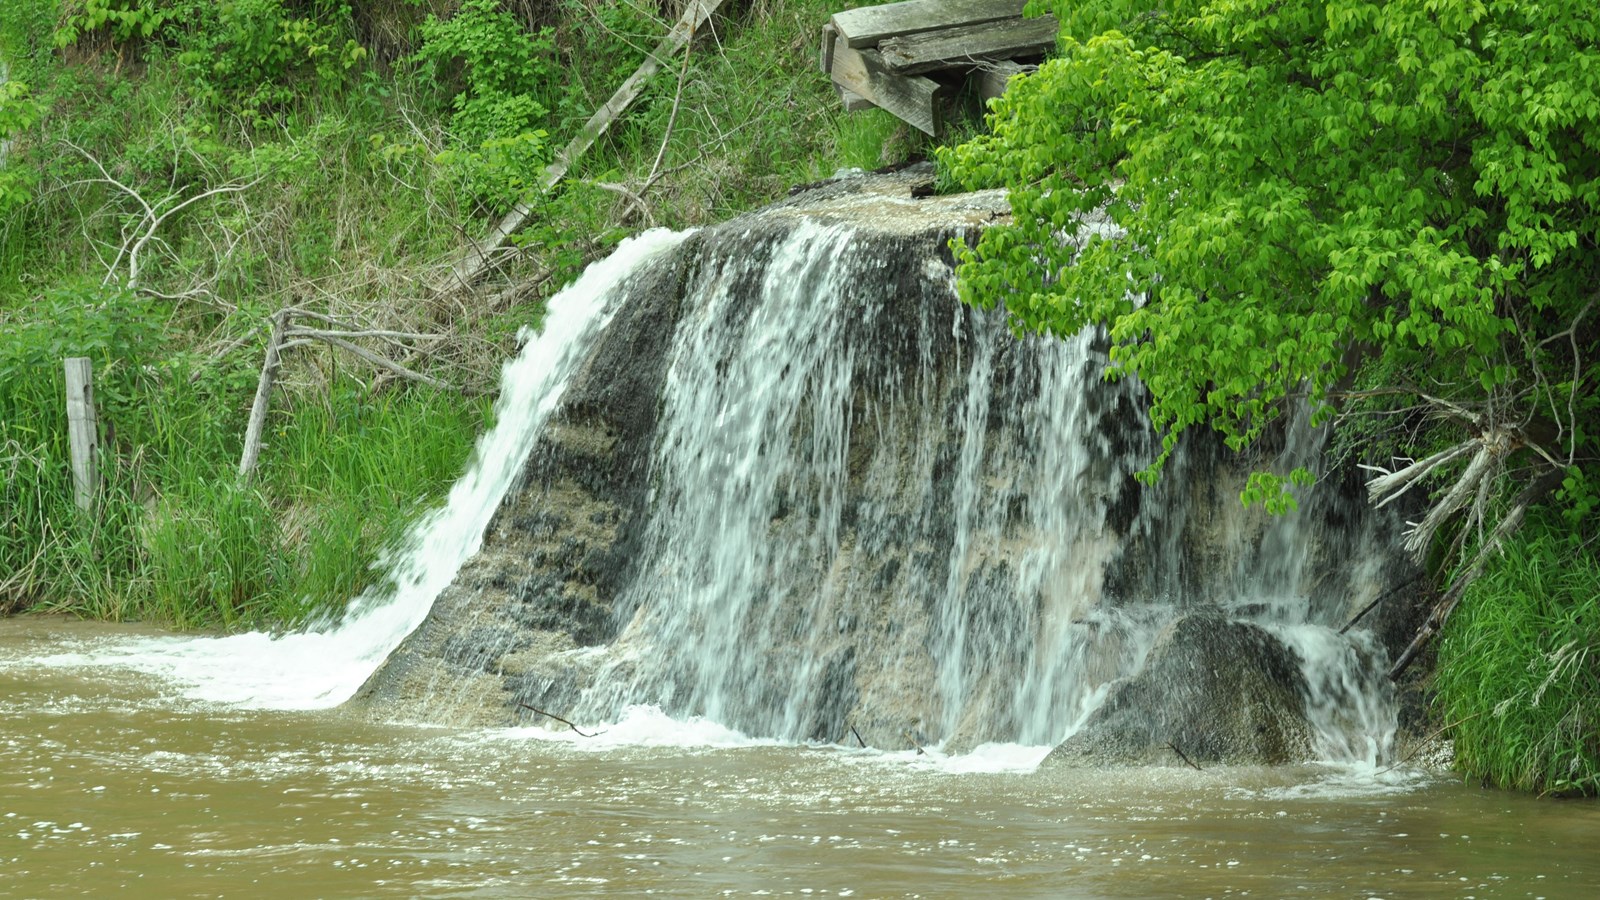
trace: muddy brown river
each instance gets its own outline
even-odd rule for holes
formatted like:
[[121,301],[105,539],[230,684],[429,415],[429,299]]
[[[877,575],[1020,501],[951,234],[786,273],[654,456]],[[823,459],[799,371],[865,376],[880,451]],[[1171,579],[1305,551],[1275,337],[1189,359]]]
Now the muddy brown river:
[[0,896],[247,897],[577,897],[581,896],[1020,897],[1600,897],[1600,804],[1546,801],[1464,785],[1451,776],[1403,768],[1388,772],[1333,767],[1067,772],[1034,770],[1042,748],[988,747],[968,757],[755,742],[705,722],[674,722],[641,709],[593,739],[538,727],[464,731],[371,722],[345,713],[243,710],[186,700],[152,676],[111,669],[29,665],[29,659],[128,630],[55,620],[2,620],[0,635]]

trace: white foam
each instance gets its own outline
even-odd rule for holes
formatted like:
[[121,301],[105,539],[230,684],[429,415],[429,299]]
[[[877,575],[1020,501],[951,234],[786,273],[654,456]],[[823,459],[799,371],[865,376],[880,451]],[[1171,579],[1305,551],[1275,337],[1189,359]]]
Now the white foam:
[[576,282],[551,299],[542,332],[518,335],[525,343],[519,356],[504,367],[494,427],[479,439],[473,463],[453,487],[446,503],[419,522],[403,549],[379,561],[394,583],[393,592],[369,592],[353,600],[341,620],[303,632],[277,636],[258,632],[219,638],[138,638],[93,644],[81,651],[19,662],[58,667],[115,666],[155,674],[191,699],[262,709],[317,709],[335,706],[350,698],[386,658],[424,620],[437,596],[454,578],[459,567],[479,549],[486,526],[521,467],[542,424],[556,406],[585,348],[612,316],[611,291],[640,266],[681,243],[689,234],[656,229],[623,242],[610,257],[591,266]]
[[984,743],[965,754],[947,755],[937,749],[929,750],[908,760],[914,765],[948,774],[1001,774],[1008,773],[1029,774],[1035,771],[1054,747],[1012,743]]
[[753,738],[699,715],[677,720],[653,705],[634,705],[626,708],[617,722],[610,724],[575,723],[585,734],[580,734],[562,723],[551,721],[547,724],[499,730],[486,733],[485,737],[495,740],[535,740],[566,743],[583,750],[606,751],[632,747],[724,749],[763,746],[782,746],[781,742]]
[[1265,799],[1292,800],[1312,799],[1319,800],[1343,800],[1401,795],[1416,791],[1438,780],[1438,776],[1425,770],[1408,766],[1388,766],[1380,768],[1367,762],[1321,763],[1321,775],[1291,784],[1244,792],[1248,795]]

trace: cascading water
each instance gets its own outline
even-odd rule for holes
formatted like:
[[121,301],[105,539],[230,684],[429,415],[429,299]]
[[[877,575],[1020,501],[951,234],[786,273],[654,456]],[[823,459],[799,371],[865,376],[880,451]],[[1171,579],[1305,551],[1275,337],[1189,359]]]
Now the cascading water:
[[[769,252],[710,257],[688,292],[692,311],[680,326],[666,383],[653,467],[656,490],[641,567],[619,607],[628,624],[613,650],[616,657],[572,708],[592,720],[613,720],[629,704],[648,703],[721,721],[760,735],[833,740],[844,736],[849,684],[868,688],[867,662],[929,670],[920,690],[895,702],[911,741],[1055,743],[1090,711],[1105,684],[1136,670],[1162,626],[1188,606],[1225,603],[1249,618],[1281,625],[1314,672],[1352,668],[1336,638],[1326,648],[1302,586],[1310,544],[1295,518],[1271,522],[1257,552],[1242,555],[1222,586],[1199,579],[1183,595],[1106,599],[1103,580],[1121,545],[1107,514],[1151,455],[1134,421],[1114,421],[1135,407],[1136,386],[1102,384],[1103,357],[1091,332],[1068,341],[1013,338],[999,316],[955,311],[951,347],[965,371],[874,372],[868,336],[883,336],[881,283],[867,274],[884,263],[850,228],[802,222]],[[931,264],[921,270],[926,292],[949,291],[949,269]],[[1346,695],[1328,695],[1321,675],[1318,698],[1331,709],[1344,709]],[[869,616],[886,616],[901,629],[860,625]],[[1318,748],[1343,755],[1343,737]],[[1170,508],[1152,507],[1145,518],[1171,516]],[[896,397],[919,395],[908,411]]]
[[618,296],[631,274],[681,243],[686,236],[658,229],[623,243],[611,257],[595,266],[550,301],[543,329],[536,335],[525,335],[522,352],[505,367],[494,427],[480,438],[471,467],[453,487],[445,504],[418,523],[405,545],[380,563],[387,571],[389,585],[354,599],[340,620],[281,636],[258,632],[219,638],[158,638],[95,648],[92,652],[63,654],[47,661],[59,666],[120,666],[156,673],[197,699],[259,708],[308,709],[331,707],[346,701],[424,618],[441,590],[451,582],[462,563],[478,551],[487,523],[514,480],[539,431],[557,405],[585,349],[614,313]]
[[[270,708],[325,708],[352,696],[389,716],[441,722],[509,722],[523,703],[587,723],[630,721],[646,706],[783,741],[860,739],[887,749],[939,744],[951,752],[999,741],[1047,748],[1113,714],[1172,729],[1236,704],[1251,735],[1287,699],[1308,732],[1303,756],[1375,761],[1394,733],[1394,710],[1374,636],[1331,630],[1393,580],[1386,525],[1325,477],[1291,516],[1272,520],[1237,505],[1245,471],[1268,460],[1238,461],[1201,441],[1180,447],[1159,486],[1141,489],[1131,477],[1154,457],[1137,383],[1104,383],[1104,338],[1092,332],[1065,341],[1013,336],[1000,313],[979,313],[955,302],[948,240],[969,237],[1005,209],[999,193],[913,202],[891,178],[888,188],[842,185],[693,236],[653,232],[627,243],[552,302],[544,330],[506,370],[495,428],[482,439],[474,467],[389,564],[393,593],[356,599],[341,622],[301,635],[147,640],[56,658],[59,665],[112,664],[155,672],[197,698]],[[1226,692],[1200,711],[1143,712],[1138,704],[1178,693],[1202,670]],[[1283,434],[1280,463],[1320,467],[1326,433],[1297,421]],[[1174,645],[1215,636],[1215,658]],[[1261,672],[1229,680],[1210,677],[1236,665]]]
[[[679,297],[616,327],[588,366],[590,380],[630,379],[628,393],[650,395],[648,417],[614,415],[593,398],[553,417],[551,435],[528,463],[526,491],[492,526],[499,549],[464,577],[399,663],[375,679],[374,700],[433,720],[522,702],[584,723],[615,722],[643,704],[680,716],[701,716],[759,737],[964,749],[989,741],[1051,746],[1072,733],[1155,652],[1206,621],[1227,622],[1228,644],[1275,657],[1262,664],[1309,725],[1310,755],[1374,760],[1389,743],[1395,717],[1375,641],[1330,631],[1381,588],[1387,560],[1383,527],[1327,484],[1305,493],[1300,513],[1273,520],[1236,500],[1249,467],[1202,443],[1182,448],[1156,490],[1139,489],[1131,477],[1154,457],[1136,383],[1104,383],[1104,339],[1090,332],[1066,341],[1013,337],[1001,317],[956,304],[945,243],[961,226],[935,221],[904,227],[899,199],[874,198],[877,205],[810,218],[782,208],[710,231],[680,254]],[[1318,466],[1325,434],[1300,421],[1285,431],[1280,462]],[[643,338],[671,331],[652,357]]]

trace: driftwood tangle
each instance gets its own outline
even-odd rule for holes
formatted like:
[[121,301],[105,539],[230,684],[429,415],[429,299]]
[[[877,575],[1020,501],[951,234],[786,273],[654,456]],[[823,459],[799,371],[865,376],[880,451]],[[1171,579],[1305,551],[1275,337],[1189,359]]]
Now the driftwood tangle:
[[1036,60],[1054,45],[1059,26],[1053,17],[1021,18],[1026,0],[907,0],[895,3],[863,7],[837,13],[823,26],[820,60],[822,70],[830,76],[847,111],[878,106],[928,134],[937,135],[942,126],[942,99],[957,90],[971,76],[985,99],[1000,95],[1009,77],[1025,69],[1018,60]]

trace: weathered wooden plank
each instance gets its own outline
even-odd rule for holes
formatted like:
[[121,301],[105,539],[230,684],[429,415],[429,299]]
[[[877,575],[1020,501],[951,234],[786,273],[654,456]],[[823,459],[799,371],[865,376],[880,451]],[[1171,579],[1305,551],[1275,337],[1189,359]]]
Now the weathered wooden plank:
[[[645,86],[667,60],[685,46],[725,0],[692,0],[686,6],[681,17],[636,70],[601,108],[595,112],[580,131],[547,168],[541,185],[547,191],[562,179],[570,167],[642,93]],[[453,282],[468,286],[486,269],[498,262],[511,236],[521,229],[532,210],[527,204],[519,202],[485,238],[472,244],[452,265],[451,274]]]
[[1033,67],[1026,66],[1010,61],[1001,61],[985,65],[976,76],[979,94],[986,101],[998,98],[1005,93],[1011,78],[1015,75],[1030,71]]
[[1027,0],[906,0],[896,3],[860,7],[835,14],[830,21],[850,48],[857,49],[876,46],[885,38],[937,30],[959,25],[971,25],[1020,17]]
[[834,48],[837,38],[837,29],[829,22],[823,26],[820,59],[822,72],[831,74]]
[[837,83],[833,84],[846,112],[853,112],[868,109],[876,108],[876,104]]
[[838,44],[835,48],[832,77],[835,83],[891,113],[928,134],[936,136],[941,126],[940,106],[937,100],[938,84],[924,77],[895,75],[886,70],[877,52],[871,49],[857,50]]
[[99,480],[97,453],[98,436],[97,415],[93,397],[91,360],[85,357],[69,357],[64,360],[70,462],[73,478],[75,503],[81,509],[88,510],[92,507],[98,490]]
[[897,74],[918,74],[982,62],[1041,55],[1055,46],[1060,26],[1055,18],[1047,16],[1034,19],[1014,19],[885,39],[878,48],[888,69]]

